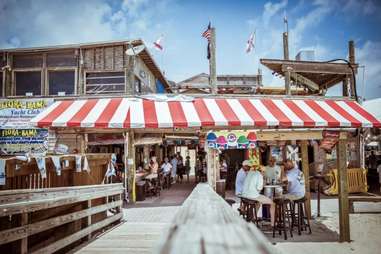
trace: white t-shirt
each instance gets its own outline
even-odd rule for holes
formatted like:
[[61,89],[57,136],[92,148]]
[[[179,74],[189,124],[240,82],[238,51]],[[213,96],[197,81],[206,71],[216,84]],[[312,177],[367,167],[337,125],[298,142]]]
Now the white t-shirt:
[[261,173],[257,171],[249,171],[247,175],[244,182],[242,194],[242,197],[253,199],[257,198],[260,194],[260,192],[263,188],[263,177]]
[[160,167],[162,168],[164,173],[167,173],[171,171],[172,167],[172,165],[168,162],[169,163],[165,163]]
[[300,197],[304,197],[305,193],[305,181],[303,172],[301,171],[296,167],[295,167],[292,169],[287,171],[286,174],[288,182],[288,194],[294,195]]

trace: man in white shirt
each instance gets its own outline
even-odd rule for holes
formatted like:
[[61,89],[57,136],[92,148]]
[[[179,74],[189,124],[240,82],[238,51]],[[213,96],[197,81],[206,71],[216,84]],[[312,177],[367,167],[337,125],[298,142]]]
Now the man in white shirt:
[[264,175],[265,178],[267,183],[271,184],[279,182],[281,177],[281,169],[277,164],[276,166],[276,161],[275,157],[272,156],[269,161],[269,164],[266,168]]
[[270,207],[271,225],[274,226],[275,212],[275,205],[271,199],[261,194],[260,193],[260,192],[263,188],[263,177],[262,173],[261,173],[254,168],[252,170],[248,172],[246,179],[245,179],[242,193],[242,197],[258,201],[261,204],[266,204],[270,205]]
[[164,162],[161,167],[162,170],[164,175],[168,175],[171,172],[172,166],[169,162],[168,158],[166,157],[165,156]]
[[236,178],[235,189],[235,195],[237,196],[241,196],[245,179],[250,168],[250,163],[248,160],[244,160],[246,161],[243,161],[241,169],[237,172]]
[[285,163],[285,179],[283,180],[287,180],[288,184],[288,192],[285,196],[285,197],[290,199],[291,200],[295,200],[303,198],[305,195],[305,181],[303,172],[298,169],[291,160],[288,159]]

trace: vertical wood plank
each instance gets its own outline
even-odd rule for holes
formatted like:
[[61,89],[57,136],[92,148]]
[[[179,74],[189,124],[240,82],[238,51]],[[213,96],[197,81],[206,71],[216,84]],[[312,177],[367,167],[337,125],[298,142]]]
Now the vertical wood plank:
[[308,150],[308,141],[306,140],[302,140],[304,141],[301,141],[302,164],[303,173],[305,178],[305,196],[307,200],[306,205],[306,210],[308,219],[311,219],[311,201],[310,188],[309,173],[309,169]]
[[339,139],[337,146],[337,165],[338,179],[339,187],[338,185],[339,198],[338,196],[339,204],[339,222],[340,226],[339,239],[340,242],[350,241],[350,235],[349,212],[348,190],[347,167],[347,141],[343,139]]
[[210,51],[210,58],[209,60],[210,76],[209,83],[210,81],[211,93],[213,94],[217,94],[217,84],[216,65],[216,34],[214,26],[212,29],[211,27],[211,32]]
[[[29,253],[28,252],[28,238],[26,237],[22,239],[21,240],[20,253],[23,254]],[[28,213],[22,213],[21,216],[21,226],[27,225],[28,223]]]

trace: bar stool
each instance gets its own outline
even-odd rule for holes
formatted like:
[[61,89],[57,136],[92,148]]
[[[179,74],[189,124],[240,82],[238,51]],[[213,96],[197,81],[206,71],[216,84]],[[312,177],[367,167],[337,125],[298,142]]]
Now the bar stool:
[[283,230],[284,235],[284,239],[287,240],[287,230],[289,230],[291,238],[292,236],[293,238],[292,225],[292,217],[291,202],[289,199],[281,197],[282,198],[276,198],[274,199],[275,207],[275,216],[273,230],[273,238],[275,237],[275,233],[277,229],[279,231],[279,235],[281,235]]
[[292,228],[297,225],[298,231],[298,235],[301,235],[301,231],[307,230],[308,227],[309,231],[309,235],[310,234],[312,233],[309,220],[307,216],[305,211],[306,203],[307,199],[304,197],[300,199],[298,199],[293,201],[292,208],[293,217],[292,224]]
[[242,208],[241,213],[246,221],[250,221],[254,222],[258,227],[259,225],[259,221],[257,215],[257,206],[258,208],[260,204],[258,201],[246,198],[241,198]]

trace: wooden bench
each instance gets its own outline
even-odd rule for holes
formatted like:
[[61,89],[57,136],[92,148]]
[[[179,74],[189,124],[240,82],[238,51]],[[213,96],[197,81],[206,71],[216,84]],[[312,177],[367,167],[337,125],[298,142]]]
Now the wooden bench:
[[154,249],[154,253],[161,254],[178,253],[197,254],[220,253],[218,254],[231,253],[255,253],[268,254],[275,253],[273,248],[268,240],[253,223],[248,223],[241,218],[224,199],[222,199],[207,183],[199,183],[190,195],[179,209],[167,233],[162,236],[159,247]]
[[[351,213],[355,213],[354,208],[354,203],[357,202],[373,202],[373,203],[377,202],[381,202],[381,196],[376,196],[370,195],[372,196],[350,196],[348,197],[349,203],[349,212]],[[381,212],[370,212],[373,213],[381,213]]]

